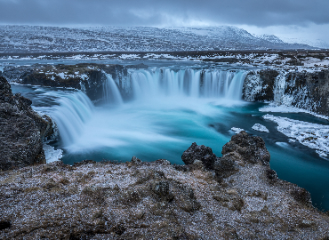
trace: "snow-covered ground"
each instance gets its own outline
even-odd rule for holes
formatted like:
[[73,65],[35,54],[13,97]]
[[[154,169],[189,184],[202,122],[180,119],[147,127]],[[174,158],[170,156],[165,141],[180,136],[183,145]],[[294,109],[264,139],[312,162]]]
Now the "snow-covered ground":
[[314,48],[304,44],[293,44],[285,43],[275,36],[255,36],[243,29],[229,26],[201,28],[165,28],[143,27],[125,27],[127,28],[109,27],[69,28],[38,26],[5,26],[0,26],[0,52],[12,53],[35,52],[81,52],[112,51],[142,51],[146,52],[165,51],[205,51],[228,50],[242,50],[253,49],[257,50],[276,49],[311,49]]

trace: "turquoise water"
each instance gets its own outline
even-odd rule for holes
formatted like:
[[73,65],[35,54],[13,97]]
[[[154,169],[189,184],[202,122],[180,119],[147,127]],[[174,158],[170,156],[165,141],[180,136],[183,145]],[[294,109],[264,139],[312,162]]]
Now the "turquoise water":
[[[271,154],[271,166],[278,174],[280,178],[295,183],[311,192],[312,200],[315,206],[322,210],[329,210],[329,161],[321,158],[314,151],[296,142],[290,143],[287,137],[276,130],[276,124],[261,118],[267,113],[257,110],[266,104],[260,103],[249,103],[241,101],[233,94],[228,98],[224,96],[208,98],[197,96],[185,96],[165,97],[155,96],[141,100],[137,99],[117,105],[105,104],[93,106],[87,109],[77,97],[83,98],[87,97],[78,91],[50,88],[13,85],[13,92],[20,92],[33,101],[33,106],[35,110],[48,114],[54,118],[62,119],[65,126],[72,126],[66,129],[70,136],[66,138],[62,137],[59,141],[51,143],[53,146],[64,149],[64,155],[62,161],[69,164],[87,159],[92,159],[97,161],[108,160],[129,161],[133,155],[145,161],[152,161],[163,158],[177,164],[183,164],[180,158],[181,154],[194,142],[211,147],[216,155],[220,157],[222,147],[234,133],[229,129],[236,127],[244,129],[251,134],[259,135],[264,139]],[[280,113],[271,113],[271,114],[309,122],[328,125],[328,121],[303,113],[294,113],[290,114]],[[251,128],[256,122],[266,126],[269,130],[270,134],[255,131]],[[70,106],[68,113],[63,116],[57,114]],[[66,125],[69,121],[73,125]],[[62,136],[66,135],[62,131]],[[177,90],[174,86],[173,91]]]

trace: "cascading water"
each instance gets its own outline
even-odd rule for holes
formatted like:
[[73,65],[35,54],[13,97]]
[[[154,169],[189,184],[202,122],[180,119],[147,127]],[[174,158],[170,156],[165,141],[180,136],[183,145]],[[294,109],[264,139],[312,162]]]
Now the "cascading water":
[[103,100],[105,104],[119,105],[123,104],[123,102],[122,97],[118,88],[115,82],[110,74],[106,74],[107,80],[104,82],[103,87]]
[[135,100],[145,99],[149,100],[155,97],[157,98],[162,97],[181,97],[185,96],[190,97],[197,98],[201,97],[206,98],[226,98],[230,100],[241,100],[242,90],[244,79],[246,76],[247,71],[241,71],[235,72],[229,71],[207,70],[197,70],[189,69],[176,71],[169,69],[157,69],[152,71],[146,70],[136,70],[130,73],[129,78],[130,83],[132,94]]
[[93,104],[87,96],[87,95],[81,92],[77,92],[69,96],[63,98],[59,102],[60,105],[56,107],[54,111],[50,113],[51,116],[55,121],[61,137],[64,147],[68,147],[74,143],[80,137],[83,130],[87,121],[88,121],[92,118],[94,110],[95,109]]
[[[218,138],[217,134],[212,130],[207,129],[207,120],[220,112],[217,106],[213,104],[213,99],[224,99],[225,104],[237,101],[241,99],[243,81],[246,75],[246,71],[200,70],[189,69],[177,70],[166,68],[143,70],[130,70],[127,76],[120,85],[125,87],[119,89],[119,84],[108,74],[103,86],[103,94],[102,101],[96,107],[83,92],[76,93],[68,97],[63,97],[59,105],[51,115],[57,124],[64,149],[68,152],[82,152],[95,151],[100,148],[102,152],[113,153],[113,148],[120,146],[137,146],[141,149],[152,143],[154,147],[157,143],[164,142],[168,145],[173,143],[177,146],[195,140],[187,140],[188,136],[195,138],[202,136],[207,132],[207,138]],[[122,95],[128,93],[131,97],[124,103]],[[198,118],[193,114],[199,113]],[[199,124],[204,122],[204,126]],[[184,124],[188,124],[184,129]],[[178,134],[168,134],[174,132]]]

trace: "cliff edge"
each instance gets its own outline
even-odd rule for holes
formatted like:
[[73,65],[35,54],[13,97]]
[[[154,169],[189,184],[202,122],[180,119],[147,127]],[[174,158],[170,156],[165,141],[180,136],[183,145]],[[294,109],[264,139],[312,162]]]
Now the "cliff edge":
[[32,101],[17,94],[13,95],[11,90],[11,86],[4,77],[0,77],[0,153],[1,151],[0,160],[0,170],[6,170],[41,163],[45,163],[45,156],[42,147],[42,139],[51,134],[52,128],[51,118],[45,116],[41,117],[35,112],[31,108]]
[[312,207],[309,193],[304,189],[279,179],[274,171],[269,168],[270,156],[261,137],[249,136],[245,131],[233,136],[230,142],[224,145],[221,158],[217,157],[208,146],[198,146],[195,142],[183,153],[182,158],[186,165],[172,165],[169,161],[161,159],[154,162],[143,162],[134,156],[130,162],[122,163],[85,161],[72,166],[57,162],[0,173],[0,239],[38,239],[42,238],[55,239],[329,239],[329,216]]

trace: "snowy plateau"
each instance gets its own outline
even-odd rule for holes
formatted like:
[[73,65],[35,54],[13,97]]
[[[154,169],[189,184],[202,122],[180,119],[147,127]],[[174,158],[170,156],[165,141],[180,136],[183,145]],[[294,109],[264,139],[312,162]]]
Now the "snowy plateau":
[[29,53],[52,52],[89,52],[110,51],[147,52],[170,51],[207,51],[230,50],[243,50],[290,49],[317,49],[305,44],[293,44],[284,42],[274,35],[267,35],[255,36],[244,30],[239,28],[226,26],[207,28],[171,28],[137,27],[124,28],[110,27],[70,28],[59,27],[20,26],[4,25],[0,27],[0,53]]

